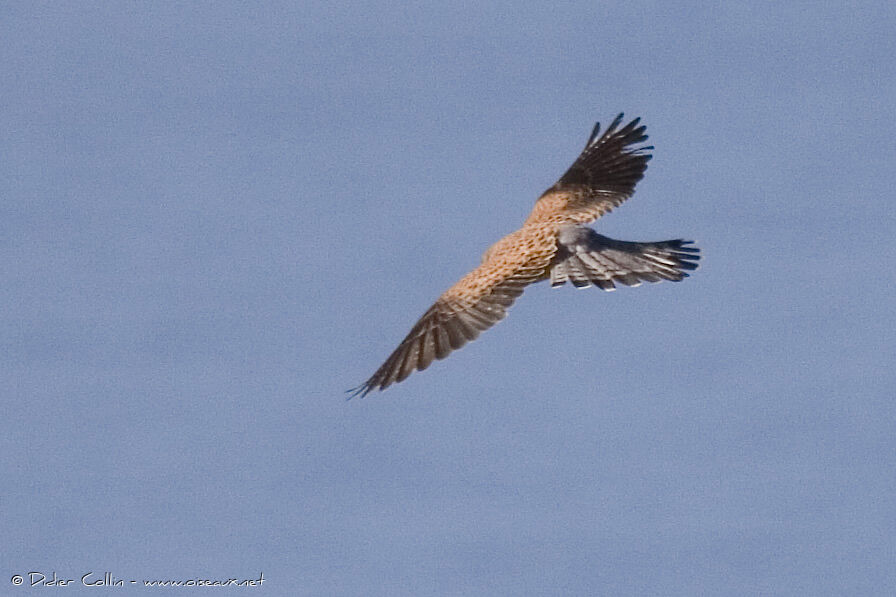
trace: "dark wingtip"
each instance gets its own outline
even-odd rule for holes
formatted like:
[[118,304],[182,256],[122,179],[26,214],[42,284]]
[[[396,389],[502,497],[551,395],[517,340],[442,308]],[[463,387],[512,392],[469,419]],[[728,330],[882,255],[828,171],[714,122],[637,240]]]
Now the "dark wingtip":
[[590,146],[597,138],[599,134],[600,130],[600,122],[596,122],[588,139],[586,143],[586,147]]
[[353,398],[358,397],[363,398],[373,389],[366,381],[365,383],[345,391],[345,393],[349,395],[346,398],[347,401]]
[[624,113],[620,112],[608,127],[606,132],[609,132],[613,130],[621,123],[624,118]]
[[[639,126],[642,117],[636,117],[619,130],[619,127],[625,117],[624,112],[620,112],[603,132],[602,139],[615,134],[633,137],[627,142],[630,144],[643,142],[649,138],[645,133],[646,127],[643,125]],[[601,131],[600,122],[597,122],[594,127],[588,139],[586,148],[595,143],[598,139]],[[653,149],[652,145],[651,147],[638,148],[636,151],[641,151]]]

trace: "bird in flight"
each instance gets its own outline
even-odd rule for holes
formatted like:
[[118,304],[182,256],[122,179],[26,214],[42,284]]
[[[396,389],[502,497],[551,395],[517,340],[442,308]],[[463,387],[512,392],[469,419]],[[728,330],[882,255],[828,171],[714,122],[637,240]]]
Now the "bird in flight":
[[595,286],[606,291],[615,290],[615,283],[636,287],[642,282],[679,281],[688,276],[685,270],[696,270],[700,251],[691,242],[680,239],[655,242],[626,242],[602,236],[586,225],[623,203],[634,193],[635,185],[644,176],[653,146],[639,145],[648,139],[639,117],[620,127],[624,116],[620,113],[601,135],[597,122],[580,156],[555,184],[542,194],[520,229],[502,238],[485,252],[480,265],[443,293],[416,323],[402,342],[368,380],[348,393],[362,396],[404,380],[415,370],[424,370],[436,359],[442,359],[505,317],[507,310],[528,284],[549,279],[553,288],[569,282],[577,288]]

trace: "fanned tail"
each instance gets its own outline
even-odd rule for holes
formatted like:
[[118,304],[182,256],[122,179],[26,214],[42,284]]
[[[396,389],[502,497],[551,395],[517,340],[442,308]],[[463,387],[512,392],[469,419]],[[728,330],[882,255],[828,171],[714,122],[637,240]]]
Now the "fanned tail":
[[643,282],[679,281],[689,276],[686,271],[698,268],[699,249],[692,246],[693,242],[679,239],[656,242],[633,242],[621,241],[600,235],[586,227],[574,227],[561,231],[559,239],[559,250],[550,267],[550,278],[552,286],[560,286],[568,281],[578,288],[593,286],[609,291],[615,289],[615,283],[636,287]]

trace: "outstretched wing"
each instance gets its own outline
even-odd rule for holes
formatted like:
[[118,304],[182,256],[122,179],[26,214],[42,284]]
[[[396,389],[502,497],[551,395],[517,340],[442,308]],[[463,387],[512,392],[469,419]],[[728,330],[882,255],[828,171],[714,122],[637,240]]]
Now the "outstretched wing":
[[561,229],[558,235],[558,249],[550,265],[550,277],[552,286],[559,286],[568,281],[578,288],[594,285],[604,290],[615,290],[614,281],[629,286],[638,286],[642,281],[657,282],[664,280],[679,281],[689,275],[683,270],[695,270],[699,259],[699,249],[689,246],[691,241],[675,240],[642,243],[621,241],[602,236],[586,226],[569,226]]
[[648,139],[638,117],[619,129],[623,116],[621,112],[601,136],[600,123],[596,124],[582,153],[561,178],[540,197],[528,221],[560,221],[566,223],[586,223],[594,220],[618,206],[633,194],[636,183],[641,179],[652,156],[645,151],[652,150],[653,146],[635,146]]
[[441,359],[470,341],[505,317],[507,310],[528,284],[544,277],[547,265],[556,248],[552,246],[537,254],[520,252],[515,259],[503,256],[490,260],[474,270],[441,295],[418,321],[397,348],[371,377],[362,385],[348,391],[353,395],[364,396],[374,389],[381,390],[408,377],[414,370],[424,370],[436,359]]

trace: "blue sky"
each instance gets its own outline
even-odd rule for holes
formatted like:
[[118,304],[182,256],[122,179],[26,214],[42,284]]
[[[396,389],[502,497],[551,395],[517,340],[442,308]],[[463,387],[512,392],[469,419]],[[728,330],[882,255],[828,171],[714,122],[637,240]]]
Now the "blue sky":
[[[49,587],[28,587],[31,570],[76,581],[67,592],[93,594],[79,584],[82,574],[110,572],[119,580],[264,578],[267,595],[801,595],[886,594],[896,587],[896,397],[893,239],[896,178],[896,10],[888,3],[719,5],[698,3],[279,3],[50,3],[10,3],[1,8],[0,248],[4,401],[0,570],[9,594],[37,594]],[[643,118],[657,150],[634,198],[594,225],[602,234],[630,240],[695,239],[704,252],[702,267],[688,280],[603,293],[537,285],[527,290],[503,322],[458,353],[380,394],[346,402],[344,391],[367,379],[439,293],[477,264],[483,250],[520,224],[536,199],[576,157],[595,120],[607,121],[620,111]]]

